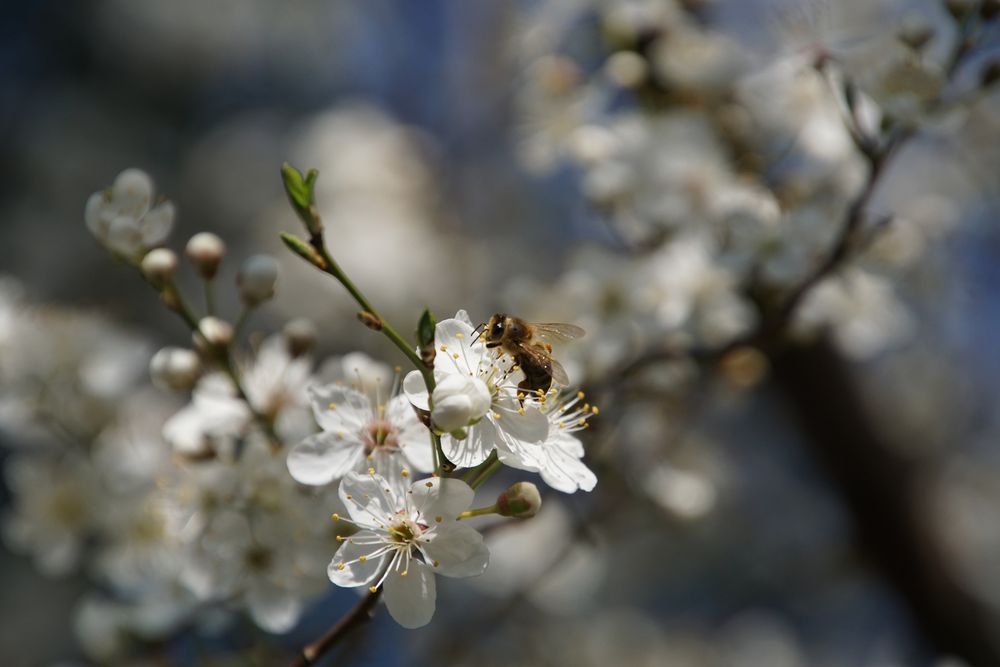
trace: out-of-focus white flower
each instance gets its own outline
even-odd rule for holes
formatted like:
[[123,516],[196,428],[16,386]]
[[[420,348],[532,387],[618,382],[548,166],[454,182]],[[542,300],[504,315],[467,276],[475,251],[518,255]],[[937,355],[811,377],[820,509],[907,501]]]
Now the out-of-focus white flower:
[[[273,336],[263,343],[255,356],[238,364],[240,376],[251,405],[257,411],[273,421],[277,434],[285,441],[298,441],[311,432],[313,427],[306,390],[311,375],[311,360],[305,357],[292,358],[281,336]],[[194,390],[191,403],[171,418],[164,426],[164,436],[177,451],[190,455],[201,456],[244,435],[253,424],[253,416],[245,402],[238,396],[229,378],[219,371],[202,377]]]
[[408,628],[422,627],[432,619],[436,602],[435,572],[452,577],[467,577],[481,574],[489,563],[489,553],[480,534],[469,526],[457,523],[457,517],[471,505],[475,493],[468,485],[457,479],[430,478],[415,482],[408,493],[398,497],[382,477],[374,474],[362,475],[351,472],[341,482],[340,494],[353,523],[362,529],[347,539],[328,566],[330,580],[342,587],[368,586],[372,592],[384,585],[385,600],[390,614],[401,625]]
[[299,482],[311,485],[324,485],[342,477],[351,471],[361,472],[371,467],[401,492],[410,485],[407,479],[412,471],[429,472],[433,467],[429,432],[417,417],[405,396],[399,395],[390,399],[387,404],[373,405],[366,395],[354,389],[333,384],[309,389],[314,415],[323,432],[308,437],[290,449],[287,461],[289,473]]
[[[537,454],[533,453],[548,435],[548,421],[531,399],[522,403],[518,400],[517,382],[522,374],[512,369],[513,361],[487,348],[474,333],[474,327],[465,311],[459,311],[455,317],[438,322],[435,331],[435,345],[438,350],[434,371],[436,383],[449,389],[442,394],[446,399],[462,403],[452,412],[445,413],[448,420],[465,416],[474,421],[462,425],[466,438],[442,435],[442,448],[447,458],[460,467],[472,467],[484,461],[495,448],[501,461],[510,466],[527,470],[537,470]],[[418,371],[413,371],[404,378],[403,389],[411,403],[419,409],[431,410],[425,385]],[[484,414],[480,412],[482,395],[480,384],[488,390],[490,402]],[[462,380],[449,380],[449,376],[457,376]]]
[[174,278],[178,262],[176,254],[168,248],[156,248],[147,253],[141,261],[141,268],[144,275],[154,286],[161,287]]
[[175,213],[173,204],[165,201],[152,208],[153,182],[145,172],[135,168],[125,170],[118,175],[110,189],[93,193],[85,206],[85,220],[88,227],[97,239],[109,249],[137,262],[146,251],[162,243],[168,235],[173,225]]
[[68,452],[57,461],[41,457],[19,457],[8,462],[5,467],[6,481],[16,498],[13,511],[5,516],[3,522],[3,534],[8,546],[32,555],[39,570],[49,576],[66,575],[78,565],[85,542],[95,531],[101,489],[92,467],[87,460]]
[[898,300],[891,285],[886,279],[858,268],[852,268],[839,275],[829,277],[810,291],[796,312],[793,324],[798,335],[807,335],[823,328],[829,329],[838,345],[845,354],[856,359],[866,359],[877,354],[908,335],[912,329],[912,319],[904,307]]

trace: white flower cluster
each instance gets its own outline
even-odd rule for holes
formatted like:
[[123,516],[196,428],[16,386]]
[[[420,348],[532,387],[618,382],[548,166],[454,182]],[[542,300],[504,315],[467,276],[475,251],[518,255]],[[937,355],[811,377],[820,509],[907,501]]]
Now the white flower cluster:
[[[775,37],[777,55],[756,52],[695,17],[686,3],[617,1],[541,7],[521,34],[526,78],[518,98],[526,131],[522,143],[524,162],[539,170],[567,164],[577,170],[584,195],[629,252],[587,249],[572,259],[570,270],[552,288],[530,285],[511,296],[519,312],[552,316],[550,308],[569,303],[585,312],[583,325],[596,334],[570,352],[596,376],[634,353],[643,340],[664,341],[677,349],[719,347],[748,333],[760,319],[758,300],[774,304],[794,293],[833,252],[852,207],[871,175],[860,141],[876,147],[890,139],[879,130],[883,117],[912,118],[897,107],[931,105],[940,89],[941,67],[933,57],[918,58],[891,32],[865,43],[866,54],[879,54],[878,74],[856,64],[871,61],[839,47],[868,26],[837,23],[839,16],[820,17],[806,39],[789,21]],[[807,337],[829,329],[845,353],[864,359],[907,337],[913,325],[894,285],[902,272],[915,269],[914,256],[949,223],[921,223],[928,205],[941,212],[949,193],[943,185],[939,192],[900,193],[900,197],[918,196],[921,214],[886,218],[882,203],[873,200],[857,221],[849,264],[828,272],[794,312],[794,332]],[[582,59],[571,56],[585,17],[599,22],[607,50]],[[845,100],[845,77],[852,79],[852,100]]]

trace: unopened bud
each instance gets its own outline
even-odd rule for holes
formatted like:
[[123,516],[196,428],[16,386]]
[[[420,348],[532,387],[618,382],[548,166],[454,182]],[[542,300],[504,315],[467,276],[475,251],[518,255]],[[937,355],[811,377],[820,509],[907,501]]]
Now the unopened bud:
[[255,306],[273,297],[275,284],[278,276],[278,266],[276,260],[268,255],[255,255],[246,259],[237,275],[237,283],[242,301],[249,306]]
[[535,484],[521,481],[512,485],[497,498],[496,506],[499,514],[503,516],[521,518],[530,518],[536,515],[540,509],[542,502],[540,492]]
[[[229,345],[232,341],[234,334],[233,327],[228,323],[216,317],[209,316],[202,319],[199,323],[199,332],[203,340],[209,345],[215,347],[221,347]],[[196,344],[199,337],[195,336]]]
[[359,311],[357,314],[359,321],[369,328],[375,331],[381,331],[383,327],[382,321],[372,313],[368,311]]
[[221,238],[211,232],[202,232],[193,236],[188,242],[185,249],[185,254],[194,267],[204,279],[211,280],[216,274],[220,263],[226,252],[226,245]]
[[171,250],[164,248],[158,248],[146,253],[141,262],[141,269],[145,277],[157,288],[161,288],[173,279],[178,263],[177,255]]
[[150,372],[153,383],[160,388],[178,391],[188,390],[193,387],[201,373],[201,362],[199,356],[192,350],[174,347],[168,347],[160,350],[153,356],[150,362]]
[[622,88],[636,88],[646,82],[648,74],[648,64],[642,56],[634,51],[622,50],[611,55],[605,64],[605,71],[610,80]]
[[292,357],[299,357],[311,351],[315,345],[318,335],[317,327],[312,321],[305,318],[298,318],[288,322],[283,329],[283,334],[285,338],[288,350]]

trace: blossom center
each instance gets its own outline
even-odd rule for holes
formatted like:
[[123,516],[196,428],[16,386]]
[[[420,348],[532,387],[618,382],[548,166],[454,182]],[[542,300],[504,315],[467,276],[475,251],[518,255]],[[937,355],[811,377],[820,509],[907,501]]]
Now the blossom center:
[[393,452],[399,450],[398,428],[391,422],[384,418],[374,418],[369,423],[364,426],[362,431],[366,455],[378,449]]

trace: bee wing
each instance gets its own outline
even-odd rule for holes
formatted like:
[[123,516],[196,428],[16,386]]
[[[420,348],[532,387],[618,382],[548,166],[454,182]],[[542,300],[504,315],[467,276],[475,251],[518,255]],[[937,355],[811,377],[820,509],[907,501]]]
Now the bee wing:
[[585,330],[578,326],[566,323],[532,323],[538,338],[547,341],[563,342],[580,338],[585,335]]
[[553,381],[564,386],[569,386],[569,378],[563,366],[555,359],[550,357],[549,360],[551,364],[551,373]]

